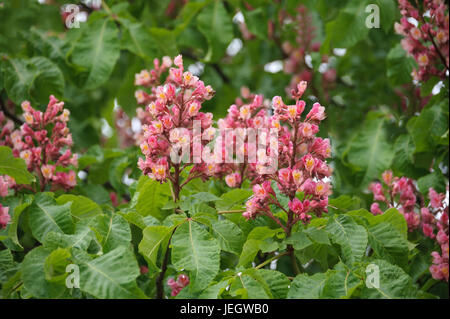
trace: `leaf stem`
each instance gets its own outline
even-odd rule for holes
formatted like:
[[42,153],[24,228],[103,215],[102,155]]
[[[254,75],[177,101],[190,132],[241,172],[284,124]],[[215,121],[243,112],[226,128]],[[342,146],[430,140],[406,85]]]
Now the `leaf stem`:
[[255,269],[259,269],[272,262],[273,261],[278,259],[284,256],[289,254],[289,252],[287,251],[280,254],[276,255],[271,258],[266,260],[257,266],[256,265]]

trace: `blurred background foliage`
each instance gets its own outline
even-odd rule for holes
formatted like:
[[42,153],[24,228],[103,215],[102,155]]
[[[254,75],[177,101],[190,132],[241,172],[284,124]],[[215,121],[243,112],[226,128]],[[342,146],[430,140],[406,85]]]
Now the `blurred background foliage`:
[[[64,101],[71,112],[70,128],[73,134],[75,150],[83,155],[80,159],[80,168],[90,171],[81,191],[98,202],[109,201],[108,190],[129,197],[130,191],[123,176],[138,179],[136,164],[139,151],[137,146],[122,150],[116,128],[116,111],[120,105],[131,120],[135,115],[137,105],[134,95],[134,75],[144,68],[151,69],[155,58],[182,54],[186,65],[216,90],[216,97],[204,104],[205,111],[213,112],[215,120],[224,116],[243,86],[270,99],[275,95],[287,96],[287,88],[296,74],[286,71],[286,63],[290,58],[288,44],[298,50],[298,35],[309,36],[315,48],[304,48],[301,58],[307,71],[299,77],[309,79],[310,85],[306,95],[309,104],[317,100],[326,106],[328,119],[321,128],[320,135],[330,137],[333,148],[333,187],[335,195],[350,194],[368,198],[367,186],[386,169],[392,168],[397,176],[405,175],[418,180],[419,189],[424,192],[432,185],[437,191],[444,191],[448,175],[448,76],[443,82],[434,77],[425,83],[414,83],[410,75],[415,63],[400,47],[401,36],[395,34],[393,26],[401,17],[395,0],[280,0],[276,1],[262,0],[135,0],[131,1],[107,0],[97,6],[92,1],[26,0],[0,0],[0,86],[1,98],[12,113],[21,114],[20,103],[29,99],[34,106],[44,108],[51,93]],[[67,16],[62,6],[75,3],[81,11],[80,28],[67,28],[64,23]],[[366,6],[373,3],[380,7],[380,28],[365,28]],[[301,5],[308,20],[307,29],[299,30],[297,17]]]

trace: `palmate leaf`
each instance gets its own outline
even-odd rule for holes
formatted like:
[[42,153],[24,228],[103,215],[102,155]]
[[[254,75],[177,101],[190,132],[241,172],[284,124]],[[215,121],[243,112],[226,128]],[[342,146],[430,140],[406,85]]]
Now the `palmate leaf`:
[[115,23],[111,19],[107,18],[94,19],[90,18],[88,23],[83,32],[75,44],[71,53],[72,62],[82,68],[86,74],[83,88],[90,89],[98,87],[107,81],[111,74],[120,54],[120,42],[118,39],[118,29]]
[[34,176],[28,172],[26,164],[24,160],[20,158],[16,158],[13,156],[11,148],[4,146],[0,146],[0,175],[7,175],[15,179],[16,184],[29,184],[35,180]]
[[351,142],[344,154],[348,161],[348,163],[352,165],[356,171],[361,171],[362,176],[360,184],[360,187],[364,188],[384,171],[389,168],[393,158],[392,146],[389,139],[385,126],[387,120],[376,113],[369,113],[361,129],[354,139]]
[[220,248],[217,240],[198,224],[192,220],[188,220],[177,228],[173,235],[171,243],[172,247],[172,253],[171,257],[173,265],[178,269],[184,269],[188,271],[191,279],[190,289],[197,291],[205,288],[214,278],[219,271],[220,259]]
[[139,268],[133,252],[128,248],[124,246],[120,246],[104,255],[92,260],[79,260],[80,272],[80,289],[88,293],[97,298],[105,299],[116,298],[123,299],[146,298],[144,294],[137,286],[136,279],[139,275]]
[[341,246],[342,253],[343,257],[347,264],[351,266],[356,261],[360,261],[365,252],[368,241],[367,233],[364,227],[356,223],[351,217],[344,215],[332,216],[334,217],[330,217],[329,221],[326,227],[326,230],[333,241]]
[[67,203],[63,205],[57,205],[53,197],[46,193],[38,193],[35,197],[33,202],[27,210],[29,220],[29,224],[32,233],[35,238],[42,243],[47,233],[53,231],[62,234],[72,234],[74,230],[74,225],[70,213],[70,209],[71,203]]

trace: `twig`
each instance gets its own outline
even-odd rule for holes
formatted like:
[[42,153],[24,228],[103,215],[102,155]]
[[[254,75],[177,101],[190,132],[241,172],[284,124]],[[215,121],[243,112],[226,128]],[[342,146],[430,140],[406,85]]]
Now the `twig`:
[[238,213],[242,213],[246,211],[244,210],[231,210],[227,211],[219,211],[218,214],[225,214]]

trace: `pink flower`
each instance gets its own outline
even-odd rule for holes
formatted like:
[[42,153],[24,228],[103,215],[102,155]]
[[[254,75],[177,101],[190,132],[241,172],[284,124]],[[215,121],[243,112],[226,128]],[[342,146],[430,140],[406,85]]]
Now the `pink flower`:
[[0,203],[0,229],[2,229],[6,228],[7,224],[9,223],[11,218],[8,212],[9,212],[9,207],[3,207]]
[[294,199],[290,201],[288,205],[291,210],[296,214],[299,215],[304,212],[304,209],[303,204],[298,198],[294,198]]
[[140,273],[143,275],[147,274],[149,271],[148,267],[143,265],[141,265],[140,268]]
[[430,203],[433,208],[440,208],[442,205],[442,201],[444,200],[445,196],[445,194],[438,194],[433,188],[429,188],[429,193]]
[[321,106],[318,102],[314,103],[312,108],[310,112],[307,114],[306,118],[309,119],[313,120],[322,121],[324,118],[325,120],[325,107]]
[[430,224],[424,223],[422,226],[422,228],[424,235],[430,238],[435,238],[435,234],[434,234],[432,225]]
[[237,187],[241,182],[241,175],[238,173],[234,173],[230,174],[225,177],[225,181],[228,186],[232,188]]
[[390,186],[393,180],[393,172],[390,170],[385,171],[382,175],[382,178],[386,185]]
[[176,282],[173,278],[169,278],[167,282],[168,286],[172,289],[171,294],[172,297],[174,297],[178,295],[180,291],[190,283],[189,277],[188,276],[184,274],[180,274],[177,279]]
[[52,165],[44,165],[41,167],[41,171],[44,178],[49,180],[50,179],[53,177],[53,174],[55,170],[55,167]]
[[370,210],[371,211],[373,215],[379,215],[383,214],[382,210],[380,209],[379,204],[375,202],[371,205]]
[[437,241],[440,245],[448,244],[449,240],[449,235],[444,232],[443,230],[439,230],[436,237]]

